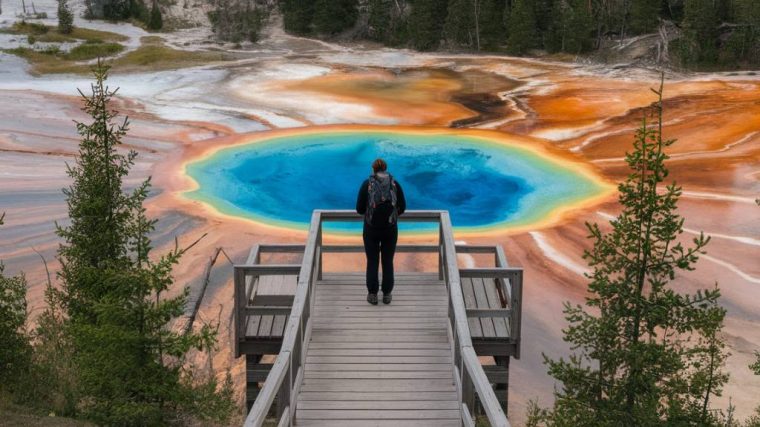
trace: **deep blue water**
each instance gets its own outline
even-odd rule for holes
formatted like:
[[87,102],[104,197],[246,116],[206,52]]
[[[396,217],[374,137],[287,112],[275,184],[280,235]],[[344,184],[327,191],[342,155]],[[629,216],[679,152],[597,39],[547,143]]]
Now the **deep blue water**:
[[448,209],[455,226],[477,228],[518,221],[523,217],[533,216],[563,200],[574,200],[592,191],[594,186],[571,172],[522,149],[485,143],[474,138],[445,135],[423,136],[376,132],[348,133],[331,133],[291,136],[225,149],[204,160],[188,166],[188,172],[201,186],[192,196],[211,203],[224,212],[292,226],[302,226],[309,221],[312,209],[354,209],[359,187],[371,172],[370,165],[375,158],[382,157],[387,161],[390,171],[401,185],[406,196],[408,209]]

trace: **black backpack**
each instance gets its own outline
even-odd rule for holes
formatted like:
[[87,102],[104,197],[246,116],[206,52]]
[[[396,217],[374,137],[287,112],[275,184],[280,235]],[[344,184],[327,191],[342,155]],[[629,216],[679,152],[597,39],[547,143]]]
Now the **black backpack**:
[[396,183],[392,175],[388,174],[384,174],[380,176],[371,175],[368,180],[368,198],[367,207],[365,215],[365,222],[371,226],[380,228],[395,225],[398,219],[397,202],[397,188]]

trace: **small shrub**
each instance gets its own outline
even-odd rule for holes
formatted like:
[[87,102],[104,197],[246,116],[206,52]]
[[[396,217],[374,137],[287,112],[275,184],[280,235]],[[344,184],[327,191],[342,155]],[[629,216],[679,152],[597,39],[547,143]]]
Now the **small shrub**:
[[10,28],[15,32],[20,34],[37,35],[47,34],[50,28],[42,24],[24,21],[20,21],[13,24],[14,25]]
[[68,34],[72,33],[73,29],[73,15],[69,7],[67,0],[58,0],[58,29],[59,33],[64,34]]
[[150,13],[150,17],[147,25],[150,30],[156,31],[160,30],[163,26],[162,16],[159,8],[157,2],[154,2],[153,6]]
[[66,59],[77,61],[94,59],[100,57],[105,57],[112,56],[124,50],[124,46],[118,43],[84,43],[75,47],[66,55]]
[[34,35],[30,35],[27,37],[27,41],[29,45],[34,45],[36,42],[37,41],[35,36]]

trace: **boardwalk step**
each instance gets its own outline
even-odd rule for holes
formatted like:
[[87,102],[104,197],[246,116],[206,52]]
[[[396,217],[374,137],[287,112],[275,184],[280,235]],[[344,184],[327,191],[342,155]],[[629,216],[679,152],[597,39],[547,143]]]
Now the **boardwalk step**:
[[441,420],[439,419],[427,420],[342,420],[336,419],[322,420],[309,419],[307,420],[298,420],[296,426],[315,427],[461,427],[461,420]]
[[458,419],[462,416],[460,410],[423,410],[419,409],[407,410],[303,410],[299,409],[297,412],[297,419],[307,420],[311,419],[334,420],[338,419],[353,420],[375,420],[379,419],[388,420],[413,420],[426,419],[435,420]]

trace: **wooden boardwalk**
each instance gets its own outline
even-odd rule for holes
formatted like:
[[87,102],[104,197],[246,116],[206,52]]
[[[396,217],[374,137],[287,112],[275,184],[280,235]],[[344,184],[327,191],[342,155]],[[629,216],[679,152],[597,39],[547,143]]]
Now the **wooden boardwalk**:
[[317,284],[313,323],[303,382],[298,396],[296,420],[297,426],[381,425],[450,426],[461,425],[460,406],[454,379],[452,347],[447,333],[448,307],[445,285],[436,274],[401,274],[397,276],[393,304],[372,306],[366,302],[366,288],[362,274],[326,275]]
[[[247,357],[247,396],[251,406],[244,425],[260,427],[270,418],[279,426],[474,426],[474,413],[483,413],[494,427],[510,426],[505,414],[510,356],[519,358],[522,287],[522,269],[508,266],[500,246],[456,246],[447,211],[410,211],[399,220],[439,223],[438,244],[398,245],[397,252],[438,254],[438,272],[397,272],[392,304],[367,304],[364,273],[322,271],[324,255],[363,252],[362,246],[322,244],[323,222],[361,221],[361,217],[350,211],[314,211],[306,245],[254,245],[245,264],[234,266],[234,346],[236,355]],[[458,254],[492,254],[493,267],[459,268]],[[262,262],[262,252],[303,254],[300,264],[269,264]],[[495,365],[481,366],[478,356],[494,356]],[[264,354],[278,354],[273,364],[260,363]]]

